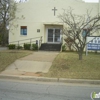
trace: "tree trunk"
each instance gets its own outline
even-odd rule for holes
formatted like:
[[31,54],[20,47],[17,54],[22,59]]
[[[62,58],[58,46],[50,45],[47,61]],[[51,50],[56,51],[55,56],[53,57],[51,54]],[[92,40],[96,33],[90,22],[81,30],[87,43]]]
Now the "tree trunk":
[[6,44],[7,37],[6,39],[7,32],[6,27],[7,26],[5,26],[2,32],[2,36],[1,40],[2,38],[1,45],[3,46],[7,45]]
[[83,51],[79,51],[78,53],[79,57],[79,60],[82,60],[83,55]]
[[69,44],[68,48],[69,46],[69,51],[71,51],[71,46]]

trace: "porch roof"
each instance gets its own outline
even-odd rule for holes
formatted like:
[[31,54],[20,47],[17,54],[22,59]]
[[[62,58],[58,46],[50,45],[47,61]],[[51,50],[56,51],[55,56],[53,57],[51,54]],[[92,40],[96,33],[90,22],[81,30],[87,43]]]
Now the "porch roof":
[[63,26],[65,24],[61,23],[44,23],[44,26]]

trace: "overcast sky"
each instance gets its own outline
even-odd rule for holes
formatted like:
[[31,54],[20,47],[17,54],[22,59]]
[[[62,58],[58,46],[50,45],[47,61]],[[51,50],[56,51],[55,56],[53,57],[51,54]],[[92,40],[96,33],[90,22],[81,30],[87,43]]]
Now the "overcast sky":
[[89,2],[98,2],[100,0],[84,0],[82,1]]
[[[86,2],[98,2],[99,0],[82,0]],[[15,0],[15,1],[20,1],[20,0]],[[22,1],[25,1],[25,0],[22,0]],[[27,0],[26,0],[27,1]]]

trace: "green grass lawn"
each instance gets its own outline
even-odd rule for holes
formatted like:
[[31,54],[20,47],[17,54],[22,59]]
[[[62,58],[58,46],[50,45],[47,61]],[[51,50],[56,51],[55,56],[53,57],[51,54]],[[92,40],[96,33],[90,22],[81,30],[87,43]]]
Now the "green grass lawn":
[[46,74],[44,74],[44,76],[49,77],[65,78],[81,79],[98,79],[99,81],[100,77],[100,54],[91,53],[87,56],[86,57],[84,53],[83,56],[83,60],[81,61],[82,60],[78,60],[78,55],[76,53],[72,53],[68,52],[70,53],[61,53],[57,56],[53,62],[52,67],[51,67],[49,72]]
[[9,50],[5,51],[0,51],[0,72],[4,70],[8,65],[12,63],[17,59],[23,57],[32,53],[32,51],[26,51],[18,50],[20,51],[16,50],[18,51],[14,50]]

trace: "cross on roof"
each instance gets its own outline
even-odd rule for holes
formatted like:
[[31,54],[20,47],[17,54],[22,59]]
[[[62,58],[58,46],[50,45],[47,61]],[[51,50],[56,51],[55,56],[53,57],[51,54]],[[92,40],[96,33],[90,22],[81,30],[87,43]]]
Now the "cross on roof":
[[57,10],[55,6],[54,9],[51,9],[54,11],[54,15],[55,17],[55,13]]

